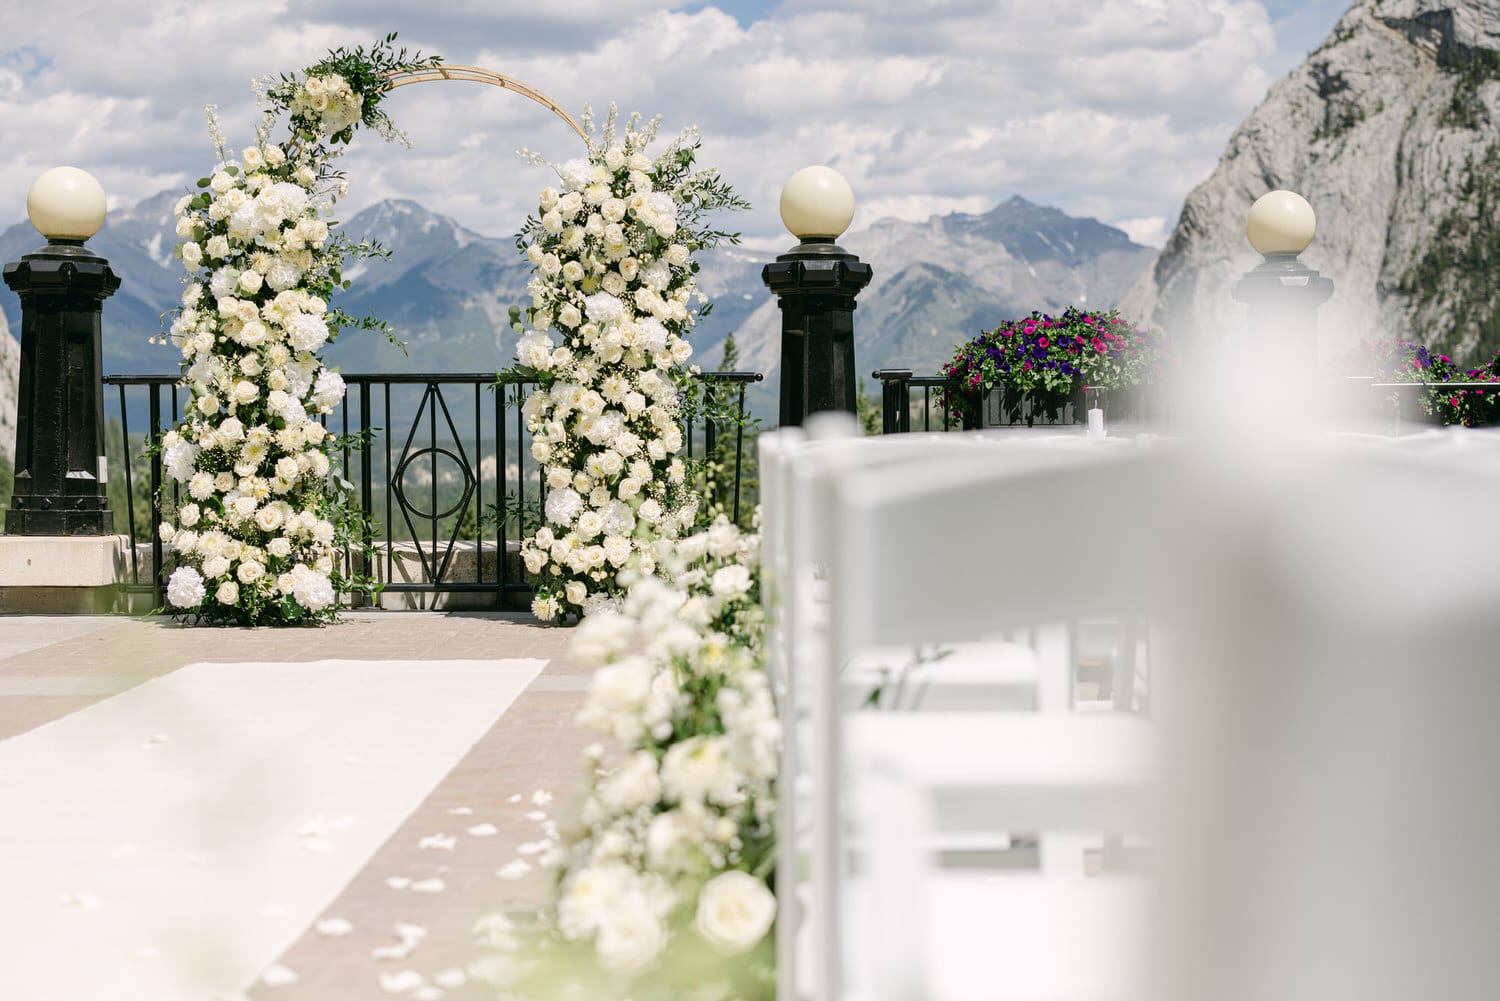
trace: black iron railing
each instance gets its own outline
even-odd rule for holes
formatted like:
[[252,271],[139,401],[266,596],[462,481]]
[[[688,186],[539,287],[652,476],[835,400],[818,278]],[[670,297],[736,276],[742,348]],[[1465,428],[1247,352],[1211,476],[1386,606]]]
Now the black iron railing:
[[871,373],[881,384],[882,433],[888,434],[918,431],[948,431],[982,427],[1051,425],[1084,423],[1087,408],[1095,406],[1125,409],[1125,394],[1116,394],[1112,402],[1106,399],[1110,394],[1099,388],[1081,389],[1071,396],[1046,398],[1032,393],[1007,398],[1002,394],[974,394],[965,402],[968,412],[960,417],[946,403],[964,388],[959,380],[943,376],[916,376],[908,369],[882,369]]
[[[508,608],[524,601],[531,588],[516,552],[518,541],[540,524],[546,489],[541,465],[534,460],[521,406],[535,382],[517,379],[496,380],[494,373],[345,374],[345,401],[322,421],[343,442],[334,463],[346,496],[356,502],[366,519],[365,543],[374,550],[374,560],[363,562],[352,539],[345,552],[346,568],[361,570],[381,582],[383,592],[421,596],[467,594],[474,603]],[[120,529],[133,535],[128,591],[153,593],[161,604],[169,554],[157,526],[175,517],[182,487],[164,479],[160,455],[148,455],[148,445],[180,422],[186,395],[176,375],[124,375],[105,377],[107,417],[119,428],[110,432],[111,500]],[[722,464],[724,507],[738,521],[754,502],[744,470],[745,387],[762,379],[760,373],[716,372],[701,375],[717,399],[720,422],[706,416],[701,426],[683,425],[688,458],[709,456]],[[733,439],[724,438],[724,415],[733,418]]]
[[[1381,382],[1372,377],[1352,377],[1321,382],[1316,390],[1344,394],[1342,412],[1354,417],[1388,421],[1393,425],[1460,423],[1466,418],[1488,425],[1500,424],[1500,382],[1451,381],[1445,382]],[[958,417],[945,406],[948,393],[963,390],[958,380],[942,376],[917,376],[907,369],[882,369],[871,373],[881,384],[882,434],[918,431],[954,431],[977,426],[1031,425],[1035,411],[1028,401],[1014,401],[1017,405],[996,415]],[[1083,407],[1102,406],[1111,422],[1119,419],[1111,410],[1129,419],[1154,418],[1149,391],[1110,392],[1090,389],[1075,406],[1061,407],[1034,422],[1039,424],[1084,423]],[[1486,399],[1485,408],[1460,409],[1460,403],[1471,403],[1475,397]]]

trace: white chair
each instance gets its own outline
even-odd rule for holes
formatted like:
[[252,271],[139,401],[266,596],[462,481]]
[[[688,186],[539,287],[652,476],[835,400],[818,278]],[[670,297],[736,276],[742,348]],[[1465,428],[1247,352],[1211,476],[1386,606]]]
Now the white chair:
[[864,713],[847,720],[852,829],[871,844],[864,872],[851,879],[843,901],[844,939],[855,957],[843,996],[888,1001],[1047,998],[1070,1001],[1118,1001],[1141,975],[1146,953],[1144,882],[1137,876],[1113,875],[1065,880],[1052,876],[966,872],[935,864],[931,845],[942,814],[942,831],[987,830],[999,822],[1025,830],[1147,831],[1147,796],[1156,774],[1155,743],[1146,720],[1126,715],[1007,714],[1002,716]]
[[[1087,548],[1051,547],[1052,575],[1034,572],[1028,546],[1016,547],[1011,533],[960,531],[1003,513],[1005,520],[1043,514],[1061,492],[1084,490],[1072,503],[1086,505],[1091,486],[1112,487],[1144,465],[1136,450],[992,449],[970,456],[941,456],[900,466],[846,470],[824,482],[833,497],[823,508],[832,539],[830,625],[823,663],[813,674],[821,688],[813,705],[823,707],[813,756],[822,796],[816,827],[811,918],[815,954],[834,960],[820,965],[811,997],[846,997],[840,972],[838,922],[853,912],[843,888],[844,850],[841,802],[844,776],[880,782],[871,837],[887,847],[908,817],[909,850],[930,854],[932,830],[910,831],[910,818],[944,813],[944,828],[963,827],[966,804],[974,826],[1016,830],[1134,832],[1140,828],[1133,809],[1143,784],[1142,749],[1149,741],[1144,720],[1058,714],[1020,714],[968,717],[945,714],[869,714],[845,719],[825,708],[835,703],[834,671],[864,646],[970,639],[1000,629],[1103,611],[1140,612],[1113,587],[1098,593],[1110,601],[1094,606],[1074,601],[1076,568]],[[924,909],[913,888],[935,885],[972,890],[972,879],[936,880],[924,865],[892,875],[888,864],[869,880],[886,900],[876,924],[889,937],[870,952],[883,967],[874,984],[881,997],[915,998],[926,973],[911,918],[920,914],[942,928],[948,907]],[[1023,881],[1000,895],[979,895],[989,919],[1025,925],[1016,911],[1054,892],[1075,900],[1083,913],[1096,913],[1098,892],[1119,904],[1125,899],[1114,888],[1099,890],[1093,881],[1041,890]],[[1007,984],[986,983],[990,998],[1034,996],[1023,993],[1048,982],[1048,977],[1018,974]],[[1096,942],[1073,940],[1081,950],[1071,960],[1040,964],[1050,970],[1088,969]],[[903,776],[924,794],[945,793],[926,810],[899,791]],[[997,486],[1021,484],[1018,506],[995,503]],[[845,767],[844,726],[866,736],[849,750]],[[900,853],[872,849],[873,860]],[[1117,928],[1107,944],[1127,941]],[[1066,921],[1067,906],[1048,911]],[[1102,573],[1114,583],[1114,567]]]
[[[1393,1001],[1416,996],[1453,999],[1491,996],[1500,980],[1500,958],[1489,945],[1500,872],[1490,841],[1500,815],[1500,795],[1474,766],[1500,752],[1492,708],[1500,694],[1498,537],[1487,531],[1466,539],[1462,550],[1432,547],[1416,567],[1393,551],[1418,512],[1441,512],[1459,524],[1486,524],[1500,495],[1499,464],[1482,448],[1474,466],[1383,447],[1281,443],[1224,455],[1201,450],[1049,470],[1033,477],[943,464],[925,470],[922,487],[857,475],[846,478],[838,510],[842,553],[830,572],[855,586],[878,569],[868,546],[919,511],[950,524],[980,498],[1008,504],[1012,514],[1082,515],[1078,491],[1107,487],[1111,511],[1130,533],[1082,523],[1076,540],[1089,554],[1093,574],[1072,582],[1045,539],[1013,539],[1004,557],[1028,569],[1034,590],[999,605],[1001,620],[1055,615],[1059,592],[1081,613],[1174,612],[1177,646],[1196,670],[1170,676],[1173,698],[1164,722],[1172,804],[1159,844],[1164,879],[1155,974],[1146,997],[1256,1001]],[[833,657],[871,636],[890,643],[973,629],[973,602],[953,599],[953,592],[833,596]],[[951,965],[910,968],[879,969],[876,984],[901,984],[902,998],[959,996]],[[899,876],[921,847],[920,812],[903,836],[908,858],[885,865]],[[902,560],[917,575],[939,569],[942,546]],[[1004,978],[1005,967],[979,958],[978,971]],[[1051,997],[1044,984],[1025,982],[1024,997]],[[821,982],[822,996],[840,996],[837,979]],[[873,963],[893,960],[889,946],[874,953]],[[1044,884],[1045,902],[1063,899]]]
[[[827,615],[826,584],[817,577],[827,557],[826,529],[814,506],[821,501],[822,478],[842,471],[912,462],[940,454],[966,454],[984,446],[972,436],[940,434],[861,438],[854,422],[829,413],[809,421],[810,434],[799,429],[785,429],[761,435],[763,590],[768,615],[767,644],[784,726],[779,803],[778,877],[781,914],[778,922],[779,978],[783,997],[793,997],[796,974],[796,933],[803,917],[795,887],[802,883],[805,858],[818,850],[806,844],[805,834],[817,830],[825,797],[820,792],[829,776],[806,771],[803,743],[825,725],[821,713],[838,710],[839,706],[817,706],[808,669],[826,639]],[[988,641],[970,646],[926,676],[928,698],[948,702],[977,695],[990,706],[1029,707],[1036,702],[1039,673],[1033,651],[1015,644]],[[880,682],[878,656],[831,680],[843,703],[859,702]]]

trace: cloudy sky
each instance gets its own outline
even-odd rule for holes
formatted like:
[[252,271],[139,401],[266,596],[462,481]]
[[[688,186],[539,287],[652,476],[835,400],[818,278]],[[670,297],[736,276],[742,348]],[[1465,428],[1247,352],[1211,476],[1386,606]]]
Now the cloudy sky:
[[[333,46],[367,43],[391,31],[422,52],[508,74],[541,90],[576,114],[586,104],[663,114],[667,128],[701,127],[705,160],[716,164],[756,208],[734,221],[751,244],[774,248],[788,242],[775,210],[781,183],[801,165],[827,162],[849,177],[859,201],[856,229],[889,214],[914,220],[949,211],[982,211],[1015,194],[1118,225],[1145,242],[1158,243],[1174,223],[1186,193],[1212,169],[1232,128],[1262,99],[1268,87],[1321,42],[1348,5],[1344,0],[844,0],[532,0],[261,0],[237,5],[181,0],[77,0],[54,4],[0,0],[0,225],[23,219],[26,189],[40,171],[63,162],[92,170],[118,205],[192,181],[214,163],[201,106],[217,104],[231,147],[252,137],[256,117],[250,80],[302,67]],[[581,144],[560,119],[517,95],[475,84],[444,83],[403,88],[387,104],[415,146],[406,151],[367,137],[345,161],[351,183],[348,211],[386,197],[410,197],[489,235],[510,234],[548,178],[514,152],[526,145],[558,161],[577,154]]]

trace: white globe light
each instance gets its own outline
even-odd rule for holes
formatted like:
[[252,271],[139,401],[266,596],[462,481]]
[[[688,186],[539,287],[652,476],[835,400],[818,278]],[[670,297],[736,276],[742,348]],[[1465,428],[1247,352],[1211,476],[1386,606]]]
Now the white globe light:
[[800,239],[816,237],[835,239],[847,229],[853,217],[855,204],[852,188],[842,174],[826,166],[810,166],[795,172],[782,189],[780,200],[780,214],[788,230]]
[[1275,190],[1264,195],[1255,201],[1250,210],[1246,226],[1246,235],[1255,250],[1264,255],[1279,253],[1300,254],[1313,240],[1316,229],[1315,213],[1308,201],[1299,194],[1286,190]]
[[35,228],[49,240],[86,240],[98,232],[104,221],[107,209],[105,192],[97,180],[86,171],[71,166],[61,166],[50,169],[39,176],[28,191],[27,212]]

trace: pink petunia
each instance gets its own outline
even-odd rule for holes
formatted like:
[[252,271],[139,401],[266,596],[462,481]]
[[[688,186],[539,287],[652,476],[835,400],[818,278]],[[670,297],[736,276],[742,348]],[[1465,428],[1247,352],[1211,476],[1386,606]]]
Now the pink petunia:
[[1037,344],[1044,349],[1050,346],[1050,339],[1045,335],[1037,338]]

